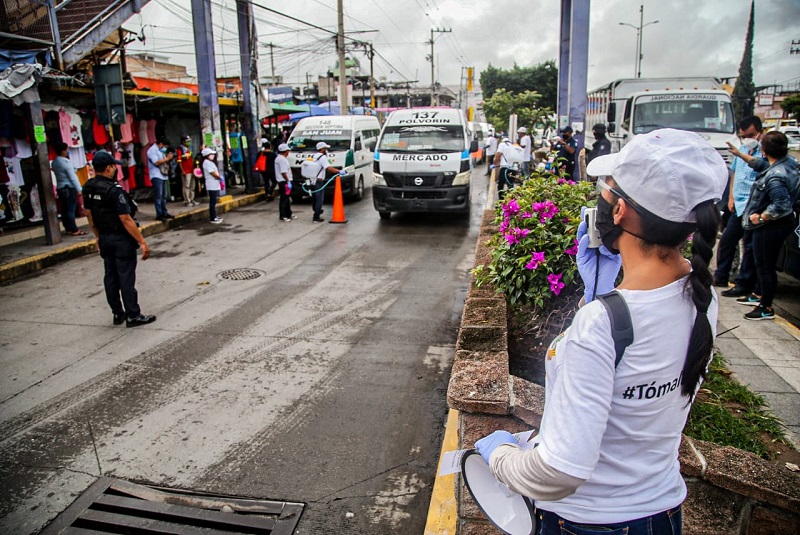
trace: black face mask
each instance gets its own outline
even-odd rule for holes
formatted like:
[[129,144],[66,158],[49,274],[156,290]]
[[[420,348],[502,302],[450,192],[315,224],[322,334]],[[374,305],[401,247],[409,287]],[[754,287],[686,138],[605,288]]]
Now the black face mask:
[[623,228],[613,222],[613,205],[607,201],[601,194],[598,199],[596,218],[595,225],[600,235],[603,244],[612,254],[619,254],[619,250],[613,247],[614,244],[623,232]]

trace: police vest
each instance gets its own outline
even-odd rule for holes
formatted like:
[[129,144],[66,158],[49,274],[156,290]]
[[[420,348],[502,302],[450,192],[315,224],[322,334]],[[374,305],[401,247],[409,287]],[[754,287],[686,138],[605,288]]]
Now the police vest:
[[116,201],[115,188],[120,188],[128,204],[131,218],[135,216],[137,206],[117,182],[99,177],[87,182],[82,193],[91,200],[91,213],[93,221],[98,230],[102,234],[127,234],[127,231],[119,218],[119,214],[116,209]]

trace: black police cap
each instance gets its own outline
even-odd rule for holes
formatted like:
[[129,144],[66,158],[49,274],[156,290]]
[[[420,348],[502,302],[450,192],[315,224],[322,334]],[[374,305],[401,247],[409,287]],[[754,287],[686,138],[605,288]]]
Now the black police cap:
[[116,165],[122,165],[121,161],[114,159],[112,155],[106,151],[102,150],[96,152],[92,161],[92,165],[97,171],[105,169],[109,166]]

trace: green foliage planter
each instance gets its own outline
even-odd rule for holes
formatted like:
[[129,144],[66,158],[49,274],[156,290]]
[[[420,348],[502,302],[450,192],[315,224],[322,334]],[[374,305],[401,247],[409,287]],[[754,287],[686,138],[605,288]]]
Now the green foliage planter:
[[579,224],[581,207],[589,205],[593,196],[594,186],[587,182],[576,183],[552,174],[534,172],[533,176],[520,186],[511,190],[502,201],[497,203],[495,222],[499,224],[499,232],[490,238],[487,245],[492,252],[489,265],[479,265],[473,270],[478,285],[490,283],[500,292],[504,293],[511,306],[529,304],[542,308],[578,277],[575,256],[577,252],[576,232]]

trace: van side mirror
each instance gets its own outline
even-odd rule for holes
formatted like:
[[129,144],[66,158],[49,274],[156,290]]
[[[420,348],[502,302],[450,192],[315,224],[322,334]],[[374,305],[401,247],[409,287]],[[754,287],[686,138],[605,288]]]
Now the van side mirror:
[[470,144],[470,151],[468,152],[472,153],[477,152],[479,148],[479,144],[477,140],[473,140]]
[[376,142],[377,141],[373,140],[366,143],[366,149],[370,151],[371,152],[375,152]]
[[610,133],[614,133],[615,131],[615,123],[611,122],[609,122],[607,126],[607,132]]
[[362,141],[360,137],[358,137],[355,139],[354,146],[354,151],[358,151],[362,150]]
[[607,117],[607,123],[611,124],[615,122],[616,120],[616,102],[612,102],[608,104]]

